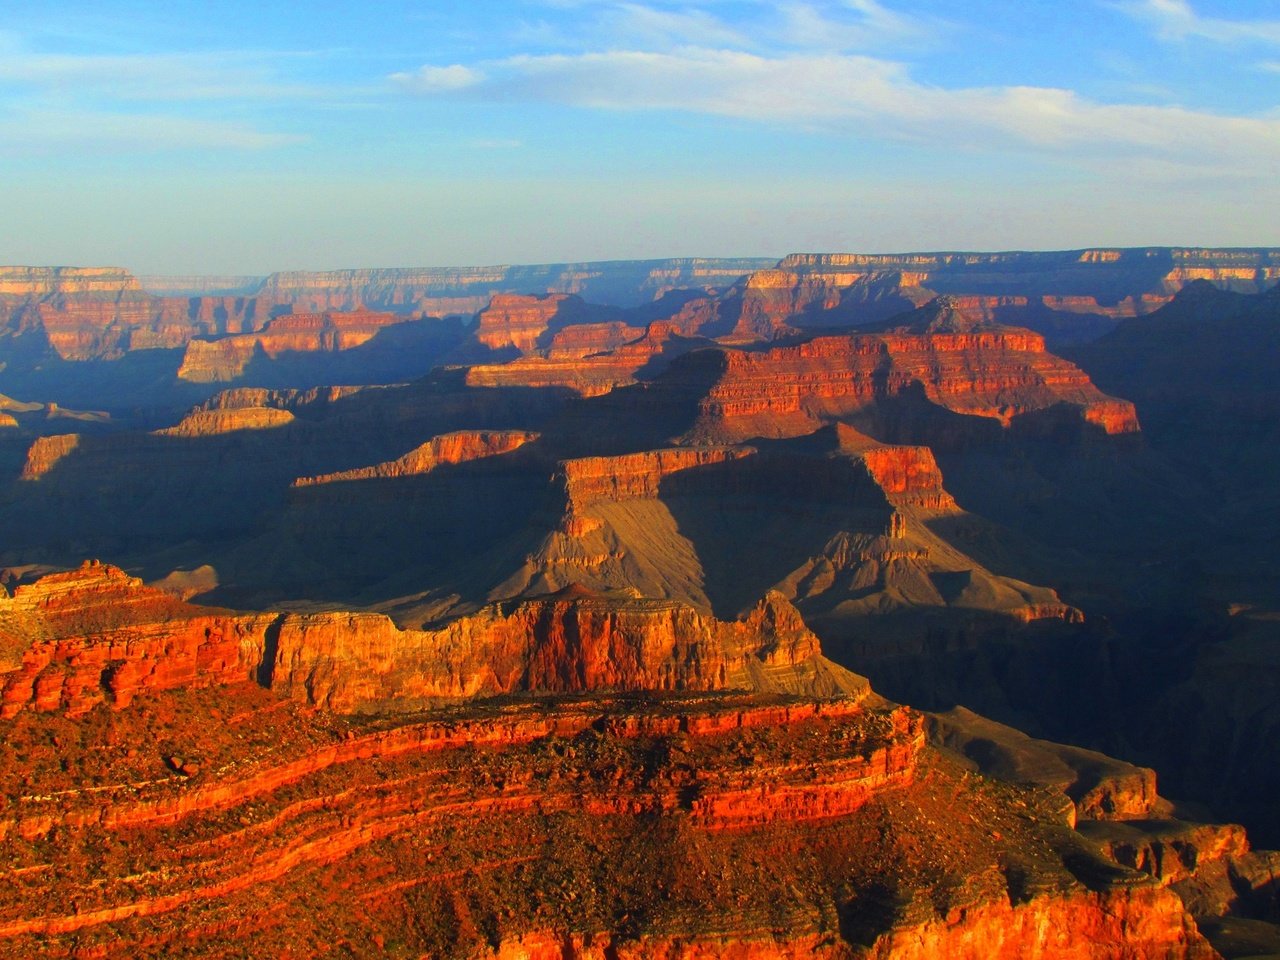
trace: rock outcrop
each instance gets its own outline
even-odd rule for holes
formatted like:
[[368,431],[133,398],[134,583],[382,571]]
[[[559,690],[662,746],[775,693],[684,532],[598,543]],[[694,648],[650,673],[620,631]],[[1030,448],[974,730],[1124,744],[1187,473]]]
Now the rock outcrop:
[[[587,323],[598,328],[594,333],[598,336],[611,328],[610,320],[620,312],[616,309],[588,304],[576,295],[547,293],[540,295],[503,294],[494,296],[485,308],[476,315],[475,342],[495,352],[514,351],[518,356],[549,348],[555,336],[566,329]],[[616,346],[626,340],[616,340],[607,346]],[[627,330],[626,324],[619,324],[618,330]],[[635,336],[643,331],[635,330]]]
[[188,344],[176,376],[192,382],[224,382],[238,379],[256,356],[274,359],[286,354],[335,353],[362,346],[387,329],[405,323],[405,318],[396,314],[359,311],[347,313],[292,314],[275,318],[258,332],[223,337],[215,340],[192,340]]
[[28,450],[19,478],[24,481],[32,481],[39,480],[47,474],[64,458],[77,449],[81,439],[79,434],[62,434],[41,437],[36,439]]
[[162,436],[191,438],[212,436],[244,430],[267,430],[288,426],[296,420],[289,410],[276,407],[258,406],[241,407],[195,410],[189,413],[176,425],[154,431],[155,435]]
[[346,481],[395,478],[425,474],[441,465],[456,464],[508,453],[536,439],[538,434],[524,431],[458,431],[433,438],[394,460],[365,467],[316,476],[298,478],[293,483],[293,487],[304,487]]
[[1102,394],[1079,368],[1045,351],[1044,337],[1025,329],[986,327],[969,332],[897,333],[820,336],[800,344],[750,350],[701,350],[680,358],[656,381],[658,403],[672,393],[697,397],[698,418],[689,436],[699,440],[737,441],[757,437],[797,436],[809,433],[825,421],[870,412],[885,401],[918,397],[944,411],[991,420],[1007,428],[1017,421],[1030,426],[1036,415],[1051,411],[1109,434],[1135,433],[1139,427],[1132,404]]
[[603,597],[575,588],[553,596],[497,604],[435,630],[399,630],[386,615],[369,613],[237,614],[189,605],[108,565],[88,564],[75,571],[47,576],[0,600],[0,716],[11,717],[24,710],[84,713],[101,702],[125,707],[139,690],[257,682],[300,700],[342,711],[401,710],[515,692],[578,692],[600,690],[702,690],[747,689],[850,696],[866,692],[866,682],[821,658],[817,640],[782,596],[767,596],[743,622],[721,622],[681,603],[621,596]]
[[271,689],[336,710],[413,709],[427,703],[441,703],[521,691],[574,692],[597,690],[698,690],[751,689],[841,695],[866,691],[864,682],[821,658],[817,641],[794,610],[781,596],[769,596],[742,622],[724,623],[677,602],[591,595],[590,591],[569,588],[554,596],[499,603],[433,631],[400,631],[385,615],[291,615],[282,620],[263,670]]
[[12,597],[0,598],[0,717],[10,718],[25,710],[85,713],[104,701],[117,708],[126,707],[140,690],[164,690],[188,686],[243,682],[251,675],[250,654],[275,616],[269,615],[233,615],[225,611],[193,607],[110,566],[88,562],[78,570],[45,576],[32,584],[19,586]]

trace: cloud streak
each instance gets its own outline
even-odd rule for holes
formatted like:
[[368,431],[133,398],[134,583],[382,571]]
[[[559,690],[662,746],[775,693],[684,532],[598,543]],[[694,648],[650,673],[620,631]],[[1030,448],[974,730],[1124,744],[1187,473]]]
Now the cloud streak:
[[1224,44],[1253,44],[1280,45],[1280,19],[1258,20],[1236,20],[1201,16],[1195,12],[1188,0],[1130,0],[1116,4],[1131,17],[1152,27],[1157,37],[1166,41],[1178,42],[1196,38]]
[[[1280,161],[1280,119],[1229,116],[1171,106],[1100,103],[1065,89],[1030,86],[947,88],[917,82],[903,63],[865,56],[818,53],[770,57],[742,51],[688,48],[673,52],[620,51],[511,57],[464,68],[466,80],[449,90],[446,95],[487,102],[546,102],[599,110],[692,112],[755,122],[794,125],[862,137],[948,144],[963,148],[1010,148],[1089,156],[1147,155],[1175,161],[1180,158],[1245,164],[1249,173],[1275,170]],[[450,68],[431,67],[393,78],[405,91],[428,96],[442,95],[429,79]]]
[[22,109],[0,113],[0,152],[25,153],[72,147],[82,150],[88,148],[118,152],[145,152],[204,149],[263,150],[301,142],[304,138],[292,135],[263,131],[242,123],[169,116],[95,111],[36,109]]
[[53,96],[142,101],[284,100],[325,95],[328,91],[318,86],[281,80],[282,64],[308,55],[270,51],[231,51],[119,54],[75,54],[32,51],[13,35],[0,33],[0,81],[14,90]]
[[262,121],[245,118],[260,107],[309,102],[322,103],[340,91],[285,79],[282,65],[312,54],[259,51],[118,54],[37,52],[13,33],[0,33],[0,151],[12,156],[42,153],[74,144],[117,153],[187,150],[265,150],[300,142],[303,137],[259,128]]

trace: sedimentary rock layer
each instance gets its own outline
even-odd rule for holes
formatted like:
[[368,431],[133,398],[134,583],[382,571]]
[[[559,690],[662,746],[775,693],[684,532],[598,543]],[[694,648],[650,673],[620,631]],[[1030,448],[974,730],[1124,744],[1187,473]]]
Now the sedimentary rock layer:
[[79,570],[45,577],[0,600],[0,701],[5,718],[26,710],[82,714],[100,703],[125,707],[138,691],[256,682],[300,700],[338,710],[418,709],[425,705],[524,691],[757,689],[849,695],[866,689],[865,681],[823,660],[815,637],[783,597],[770,595],[742,622],[723,622],[677,602],[596,596],[572,589],[555,596],[496,604],[434,630],[399,630],[387,616],[372,613],[236,614],[186,604],[107,565],[87,564]]
[[[0,897],[0,948],[9,956],[190,955],[334,956],[406,952],[437,957],[558,958],[831,957],[887,960],[901,957],[1206,958],[1213,955],[1174,894],[1140,874],[1109,865],[1060,826],[1039,818],[1031,797],[966,776],[927,750],[919,716],[905,709],[857,703],[703,697],[646,703],[605,699],[478,708],[399,725],[346,726],[247,689],[236,695],[170,694],[121,714],[113,730],[82,722],[76,765],[40,774],[39,793],[15,796],[0,820],[9,881]],[[210,726],[194,753],[174,744],[190,724]],[[167,709],[183,719],[155,742],[147,738]],[[106,777],[105,754],[119,755]]]
[[398,314],[360,311],[344,313],[293,314],[272,319],[261,331],[224,337],[214,340],[193,340],[187,345],[177,377],[194,382],[223,382],[236,379],[243,374],[247,365],[257,356],[273,359],[285,354],[334,353],[359,347],[389,328],[405,322]]
[[1028,330],[1002,328],[965,333],[844,335],[818,337],[802,344],[753,350],[699,351],[678,359],[658,381],[657,401],[672,392],[698,396],[698,421],[691,434],[698,438],[733,441],[758,436],[803,435],[827,419],[852,415],[887,400],[920,394],[934,405],[950,412],[991,419],[1007,427],[1019,417],[1056,408],[1109,434],[1136,432],[1139,424],[1131,403],[1103,395],[1077,367],[1046,352],[1043,337]]

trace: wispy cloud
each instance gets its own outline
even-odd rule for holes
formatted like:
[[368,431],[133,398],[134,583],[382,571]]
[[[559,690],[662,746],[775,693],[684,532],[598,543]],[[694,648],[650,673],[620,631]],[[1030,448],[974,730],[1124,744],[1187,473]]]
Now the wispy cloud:
[[62,96],[85,96],[140,101],[292,99],[326,94],[325,87],[291,81],[285,77],[287,65],[313,56],[300,51],[242,50],[115,54],[50,52],[33,49],[20,37],[10,32],[0,32],[0,80],[14,90],[42,92]]
[[873,49],[892,43],[912,45],[930,41],[945,28],[941,22],[929,16],[904,16],[872,0],[846,0],[834,7],[807,2],[792,2],[779,5],[778,10],[782,21],[776,37],[790,47],[811,50],[844,51]]
[[[889,138],[969,148],[1024,149],[1082,155],[1151,155],[1170,160],[1212,157],[1245,164],[1249,173],[1280,165],[1280,121],[1268,118],[1236,117],[1169,106],[1100,103],[1065,89],[1028,86],[947,88],[920,83],[903,63],[857,55],[815,54],[769,57],[746,52],[690,48],[676,52],[618,51],[568,55],[518,56],[467,68],[474,81],[449,93],[484,102],[538,101],[595,109],[686,111],[768,123],[842,131],[863,138]],[[403,89],[426,95],[440,95],[429,85],[415,84],[412,74],[397,78]]]
[[575,11],[572,19],[522,21],[513,30],[513,41],[538,47],[559,47],[563,50],[646,50],[667,52],[688,47],[745,50],[755,52],[786,50],[855,51],[927,44],[949,26],[932,15],[903,16],[876,0],[786,0],[780,3],[763,0],[737,0],[731,4],[707,0],[701,3],[624,0],[542,0],[542,8]]
[[674,45],[723,46],[739,47],[750,42],[745,34],[707,11],[694,8],[669,10],[632,2],[609,4],[602,12],[601,25],[613,36],[629,44],[663,48]]
[[38,152],[51,148],[70,147],[121,152],[209,149],[257,150],[283,146],[302,141],[302,137],[259,130],[248,124],[172,116],[68,110],[22,109],[0,113],[0,152]]
[[1149,25],[1160,39],[1168,41],[1184,41],[1192,37],[1226,44],[1260,43],[1280,46],[1280,19],[1263,19],[1241,20],[1202,16],[1196,12],[1187,0],[1120,0],[1115,5],[1135,19]]
[[0,33],[0,149],[9,154],[40,153],[52,147],[79,144],[116,152],[198,149],[262,150],[302,140],[293,134],[261,129],[263,121],[253,117],[260,107],[332,99],[338,91],[288,78],[285,65],[311,56],[305,52],[235,51],[117,54],[48,52],[35,50],[13,33]]

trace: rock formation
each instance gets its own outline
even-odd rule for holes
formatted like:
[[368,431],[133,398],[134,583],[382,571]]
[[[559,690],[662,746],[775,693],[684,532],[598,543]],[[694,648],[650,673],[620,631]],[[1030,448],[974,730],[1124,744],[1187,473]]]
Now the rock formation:
[[26,481],[39,480],[55,467],[58,462],[78,448],[80,438],[80,434],[62,434],[42,437],[38,438],[29,449],[19,479]]
[[266,430],[286,426],[294,422],[295,418],[289,410],[272,407],[238,407],[228,409],[196,410],[189,413],[176,425],[155,431],[157,436],[184,437],[191,438],[217,435],[242,430]]
[[[0,941],[13,957],[127,950],[135,956],[263,951],[408,948],[438,956],[740,956],[1208,958],[1214,954],[1168,883],[1199,882],[1202,899],[1220,888],[1192,867],[1161,872],[1122,866],[1130,851],[1117,834],[1100,852],[1060,819],[1060,794],[994,783],[927,746],[922,716],[869,695],[864,682],[825,663],[795,611],[774,595],[738,624],[716,623],[676,604],[589,596],[580,591],[498,607],[415,638],[364,614],[234,615],[190,606],[106,566],[93,564],[19,588],[0,613],[8,652],[27,646],[5,683],[5,739],[24,759],[0,761],[0,840],[13,878],[0,900]],[[451,695],[520,688],[595,692],[593,696],[472,706],[412,719],[359,721],[295,706],[263,688],[340,710],[369,708],[386,698],[389,674],[400,692],[420,693],[423,681],[451,684]],[[807,690],[807,695],[653,693],[665,689],[721,690],[729,679],[758,689]],[[1239,841],[1211,854],[1205,833],[1205,862],[1247,862]],[[651,693],[629,697],[597,692],[635,686]],[[53,754],[39,745],[41,728],[52,733]],[[63,671],[57,699],[46,678]]]
[[433,438],[395,460],[360,468],[312,477],[302,477],[295,480],[292,486],[303,487],[345,481],[403,477],[424,474],[442,465],[456,464],[510,452],[537,438],[538,434],[520,431],[460,431]]
[[816,638],[782,596],[769,596],[741,623],[720,622],[680,603],[601,596],[573,587],[557,595],[492,606],[433,631],[401,631],[383,614],[342,613],[237,615],[189,605],[108,565],[88,563],[76,571],[47,576],[0,600],[0,668],[0,715],[11,717],[24,710],[83,713],[103,702],[126,707],[138,691],[237,683],[253,680],[306,702],[344,711],[400,710],[514,692],[577,692],[599,690],[754,690],[843,696],[865,691],[865,682],[822,658]]
[[234,380],[243,374],[247,365],[258,355],[273,359],[289,353],[339,352],[353,349],[367,343],[388,328],[404,323],[404,318],[395,314],[366,312],[295,314],[274,318],[258,332],[223,337],[215,340],[193,340],[187,344],[177,377],[194,382],[224,382]]
[[969,332],[897,333],[821,336],[796,345],[749,350],[703,350],[679,358],[654,385],[662,389],[657,398],[697,390],[698,416],[689,436],[699,440],[736,441],[760,436],[773,437],[806,435],[827,420],[872,415],[878,403],[919,395],[940,410],[993,420],[1006,428],[1019,421],[1031,425],[1036,415],[1054,409],[1110,435],[1137,432],[1138,422],[1131,404],[1102,394],[1081,370],[1045,351],[1043,337],[1025,329],[994,327]]
[[[1146,249],[1035,254],[799,255],[731,275],[713,262],[277,275],[259,283],[174,281],[157,297],[121,270],[9,270],[0,276],[0,381],[29,404],[0,399],[15,424],[0,434],[0,836],[0,954],[19,956],[317,954],[535,957],[1192,957],[1251,955],[1276,936],[1278,855],[1251,849],[1242,826],[1213,823],[1219,802],[1266,839],[1278,769],[1267,749],[1280,725],[1274,701],[1276,410],[1276,252]],[[110,397],[110,420],[40,389],[69,376],[88,398]],[[865,671],[882,693],[938,711],[927,717],[871,694]],[[1086,339],[1116,330],[1061,360],[1046,345]],[[1153,767],[1165,785],[1212,810],[1160,798]],[[414,315],[480,311],[473,324]],[[51,574],[97,553],[113,561]]]

